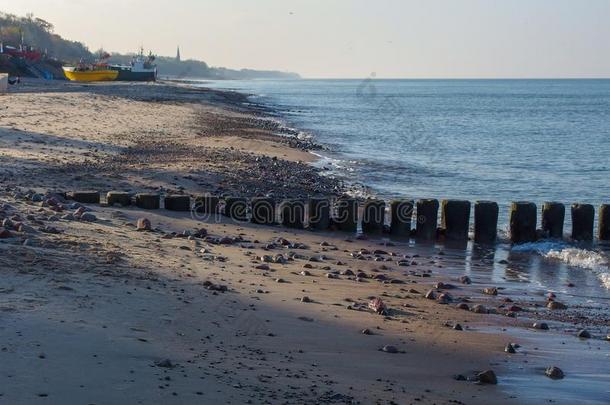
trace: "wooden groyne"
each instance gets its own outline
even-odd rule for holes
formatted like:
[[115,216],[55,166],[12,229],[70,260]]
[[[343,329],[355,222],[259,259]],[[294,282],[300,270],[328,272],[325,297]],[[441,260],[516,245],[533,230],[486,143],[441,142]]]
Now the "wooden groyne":
[[[292,200],[279,200],[269,197],[258,197],[250,199],[243,197],[223,197],[212,195],[204,195],[193,197],[186,195],[161,195],[157,193],[140,193],[132,195],[122,191],[111,191],[106,194],[106,205],[133,206],[148,210],[165,209],[173,211],[190,211],[192,215],[200,219],[223,215],[237,221],[250,222],[262,225],[280,225],[295,229],[309,229],[318,231],[333,230],[354,233],[361,229],[364,234],[375,235],[387,234],[394,238],[413,238],[423,241],[447,240],[461,242],[468,241],[472,229],[474,242],[481,244],[492,244],[497,241],[499,209],[498,203],[491,201],[475,201],[474,206],[474,220],[471,224],[472,203],[465,200],[452,200],[422,199],[416,201],[407,199],[390,201],[387,205],[384,200],[371,199],[360,202],[350,196],[333,199],[320,197]],[[508,222],[510,242],[517,244],[531,242],[541,239],[563,239],[566,208],[561,202],[544,202],[540,210],[541,222],[538,228],[538,207],[534,202],[518,201],[510,204]],[[603,204],[599,207],[598,230],[594,231],[595,207],[590,204],[574,203],[570,208],[572,227],[569,238],[575,241],[591,242],[596,238],[601,241],[610,241],[610,204]],[[102,195],[96,191],[75,191],[66,194],[67,199],[87,204],[100,204]],[[440,227],[438,221],[440,207]]]

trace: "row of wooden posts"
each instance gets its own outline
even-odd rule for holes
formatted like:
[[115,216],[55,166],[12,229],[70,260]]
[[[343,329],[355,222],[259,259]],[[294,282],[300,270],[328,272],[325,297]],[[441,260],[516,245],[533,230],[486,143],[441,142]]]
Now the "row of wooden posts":
[[[314,198],[277,201],[269,197],[259,197],[248,199],[244,197],[220,197],[212,195],[205,195],[193,198],[187,195],[166,195],[163,199],[165,209],[175,211],[189,211],[203,215],[215,215],[221,212],[221,201],[225,201],[222,214],[236,220],[266,225],[277,224],[277,212],[279,207],[281,225],[292,228],[304,228],[307,224],[311,229],[324,230],[331,228],[348,232],[357,232],[359,222],[363,233],[371,234],[380,233],[386,230],[394,237],[412,237],[425,240],[435,240],[441,233],[447,241],[467,241],[470,227],[471,201],[426,199],[414,200],[394,200],[390,202],[390,225],[386,226],[386,203],[382,200],[372,199],[364,201],[361,206],[355,198],[340,198],[333,200],[326,198]],[[556,202],[544,202],[541,212],[541,229],[537,228],[537,205],[531,202],[512,202],[509,213],[509,229],[511,243],[531,242],[541,238],[563,239],[566,209],[564,204]],[[474,206],[474,241],[480,243],[494,243],[497,238],[499,207],[495,201],[475,201]],[[578,241],[590,241],[594,239],[594,227],[595,209],[592,204],[572,204],[571,209],[572,224],[571,239]],[[125,206],[133,204],[144,209],[159,209],[161,205],[161,195],[153,193],[141,193],[133,196],[127,192],[107,192],[107,205],[119,204]],[[604,203],[599,209],[597,238],[604,241],[610,240],[610,205]],[[100,203],[100,193],[94,191],[70,192],[68,197],[81,203]],[[438,225],[439,208],[441,220],[440,229]],[[411,228],[415,212],[415,229]]]

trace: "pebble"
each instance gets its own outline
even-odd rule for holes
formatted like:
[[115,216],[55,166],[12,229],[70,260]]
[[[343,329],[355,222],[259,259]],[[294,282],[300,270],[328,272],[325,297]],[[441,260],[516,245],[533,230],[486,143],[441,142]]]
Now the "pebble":
[[549,328],[548,324],[547,324],[543,322],[536,322],[531,326],[535,329],[544,330],[548,330]]
[[472,284],[472,280],[467,276],[461,276],[458,280],[460,283],[465,284]]
[[554,366],[549,366],[545,371],[545,375],[550,378],[553,379],[562,379],[564,378],[564,374],[562,370],[558,367]]
[[380,350],[384,352],[393,354],[398,353],[398,349],[394,346],[390,345],[384,345]]
[[497,384],[497,378],[493,370],[487,370],[477,374],[477,378],[480,383],[483,384],[490,384],[494,385]]
[[83,213],[80,217],[81,220],[87,222],[95,222],[97,219],[97,217],[93,214],[86,212],[87,213]]
[[172,363],[171,360],[167,359],[163,359],[165,360],[155,362],[155,365],[158,367],[167,368],[171,368],[175,367],[175,364]]
[[519,312],[523,311],[522,307],[516,305],[512,305],[507,308],[507,311],[512,312]]
[[377,298],[373,298],[368,304],[368,307],[378,314],[383,314],[387,311],[387,307],[386,305],[381,298],[375,297]]
[[434,290],[430,290],[425,294],[425,298],[432,300],[436,299],[436,294]]
[[465,310],[470,310],[470,306],[469,308],[468,304],[464,303],[460,303],[456,305],[457,310],[458,309]]
[[225,237],[227,236],[223,237],[219,240],[219,244],[227,245],[231,245],[234,243],[234,239],[229,237]]
[[489,312],[487,308],[479,303],[472,308],[472,312],[480,314],[485,314]]
[[308,296],[304,296],[301,298],[301,302],[306,303],[308,303],[312,302],[310,298]]
[[456,323],[453,327],[454,330],[459,331],[463,331],[463,327],[460,325],[462,324]]
[[152,227],[150,220],[146,218],[140,218],[137,220],[136,229],[139,231],[149,231],[153,228]]
[[367,335],[371,335],[373,334],[370,329],[366,328],[361,331],[361,334]]
[[443,293],[438,296],[437,300],[439,304],[447,304],[451,302],[452,301],[452,297],[448,294],[447,293]]
[[11,232],[6,229],[2,228],[0,228],[0,239],[3,239],[10,238],[13,236]]
[[587,330],[583,329],[578,331],[576,336],[580,338],[587,339],[591,338],[591,336],[589,332]]
[[309,272],[310,271],[304,270],[299,273],[303,276],[311,276],[311,273]]
[[506,345],[504,351],[507,353],[513,354],[516,353],[515,347],[514,347],[512,343],[510,343]]
[[269,265],[265,264],[261,264],[256,266],[255,265],[255,269],[263,270],[267,271],[271,269],[270,268]]
[[496,287],[488,287],[490,288],[486,288],[483,290],[484,294],[488,295],[492,295],[494,296],[498,295],[498,291]]
[[567,309],[567,305],[564,304],[557,301],[549,301],[546,307],[552,310],[563,310]]

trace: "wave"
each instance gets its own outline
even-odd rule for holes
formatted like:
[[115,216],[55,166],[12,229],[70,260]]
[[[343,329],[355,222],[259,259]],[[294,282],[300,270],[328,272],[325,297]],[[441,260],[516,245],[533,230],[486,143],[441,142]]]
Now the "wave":
[[548,259],[560,261],[571,266],[591,270],[596,274],[606,288],[610,290],[610,260],[604,254],[591,250],[583,249],[574,247],[564,242],[558,241],[539,241],[541,242],[526,243],[514,246],[511,250],[521,252],[535,252]]

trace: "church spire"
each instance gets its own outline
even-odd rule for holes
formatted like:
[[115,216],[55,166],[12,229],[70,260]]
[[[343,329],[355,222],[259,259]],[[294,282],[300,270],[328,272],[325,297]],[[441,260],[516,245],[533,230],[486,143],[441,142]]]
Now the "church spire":
[[181,61],[180,50],[179,45],[177,48],[176,60],[179,62]]

